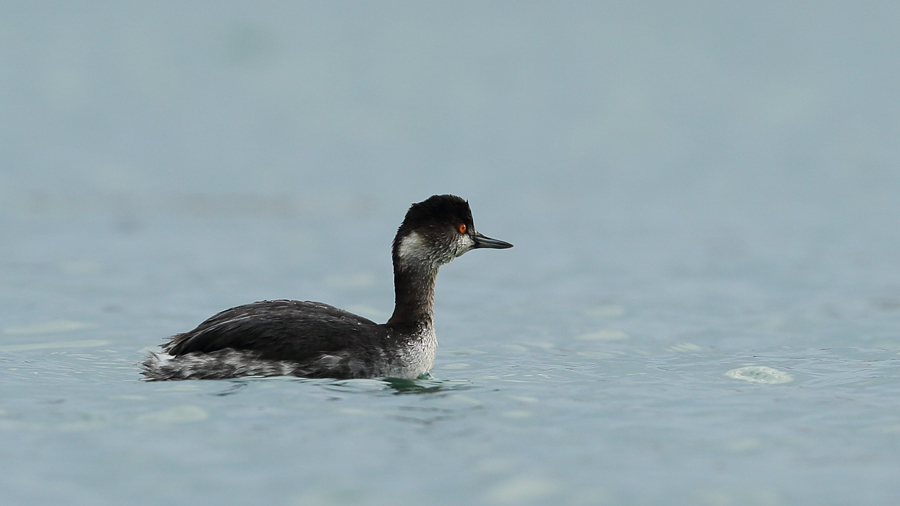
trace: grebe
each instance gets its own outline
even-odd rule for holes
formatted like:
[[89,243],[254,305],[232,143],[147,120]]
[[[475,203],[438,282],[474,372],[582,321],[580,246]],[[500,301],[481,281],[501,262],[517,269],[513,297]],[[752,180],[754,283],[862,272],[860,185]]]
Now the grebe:
[[214,315],[191,331],[173,336],[160,353],[153,353],[141,365],[146,380],[219,379],[249,376],[270,376],[289,375],[313,378],[358,378],[389,377],[415,379],[432,370],[437,344],[433,321],[434,286],[439,267],[475,248],[509,249],[513,244],[484,236],[475,230],[469,204],[461,198],[451,195],[435,195],[410,207],[393,241],[392,249],[395,295],[395,308],[389,320],[383,325],[323,303],[291,300],[262,301],[231,308]]

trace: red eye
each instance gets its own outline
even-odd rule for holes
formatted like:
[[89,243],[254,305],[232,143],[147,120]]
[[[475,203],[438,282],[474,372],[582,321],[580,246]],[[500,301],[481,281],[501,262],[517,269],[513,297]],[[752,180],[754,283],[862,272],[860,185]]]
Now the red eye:
[[467,227],[465,224],[460,224],[458,228],[459,233],[463,234],[466,233]]

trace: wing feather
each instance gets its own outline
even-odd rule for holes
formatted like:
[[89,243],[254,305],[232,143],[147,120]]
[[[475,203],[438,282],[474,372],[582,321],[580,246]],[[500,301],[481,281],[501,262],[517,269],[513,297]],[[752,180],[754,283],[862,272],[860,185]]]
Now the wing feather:
[[319,357],[324,353],[338,351],[351,347],[372,345],[379,340],[379,325],[369,320],[326,304],[308,301],[278,300],[274,301],[262,301],[232,308],[216,314],[187,333],[175,335],[164,347],[166,352],[174,356],[197,352],[208,353],[223,349],[250,350],[258,352],[261,358],[302,361]]

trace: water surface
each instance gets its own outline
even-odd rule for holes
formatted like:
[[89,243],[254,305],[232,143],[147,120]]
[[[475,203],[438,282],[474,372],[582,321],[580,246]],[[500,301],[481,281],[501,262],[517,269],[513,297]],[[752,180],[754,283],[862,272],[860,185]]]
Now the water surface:
[[[0,6],[0,366],[0,504],[515,504],[876,505],[900,503],[900,257],[898,133],[896,7],[823,2],[813,12],[780,4],[726,5],[715,2],[608,4],[404,3],[153,5],[67,2],[48,9]],[[142,383],[137,364],[165,339],[228,307],[261,299],[292,298],[323,301],[383,322],[393,310],[389,243],[410,203],[447,191],[469,198],[479,231],[516,244],[512,250],[473,252],[442,268],[437,287],[436,322],[440,346],[432,378],[415,381],[271,379]]]

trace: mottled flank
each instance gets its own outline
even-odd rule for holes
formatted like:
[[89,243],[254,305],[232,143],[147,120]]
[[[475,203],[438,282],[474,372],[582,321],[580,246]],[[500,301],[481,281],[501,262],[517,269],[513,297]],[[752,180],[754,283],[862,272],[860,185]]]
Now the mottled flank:
[[346,349],[320,354],[314,358],[306,360],[265,358],[266,354],[258,351],[227,348],[209,352],[194,352],[174,356],[167,353],[153,353],[141,365],[146,380],[220,379],[253,376],[283,376],[345,378],[391,377],[414,379],[430,371],[433,366],[437,344],[433,330],[418,336],[411,337],[400,345],[378,351],[372,356],[367,349],[349,347]]
[[437,345],[433,322],[433,305],[435,281],[440,266],[474,248],[509,248],[511,244],[488,238],[476,232],[468,204],[459,197],[441,194],[411,206],[393,242],[395,309],[387,323],[379,324],[329,305],[310,301],[281,300],[256,302],[222,311],[188,332],[173,336],[160,353],[154,353],[141,364],[146,380],[219,379],[250,376],[282,376],[346,378],[392,377],[414,379],[430,371],[433,367]]
[[219,379],[248,376],[272,376],[291,375],[304,376],[305,371],[301,370],[298,364],[286,361],[260,360],[255,352],[230,349],[225,349],[209,353],[193,353],[177,357],[164,353],[154,353],[142,363],[146,380]]
[[258,302],[226,310],[209,319],[190,332],[175,336],[164,346],[162,353],[154,353],[141,364],[146,380],[218,379],[251,376],[282,376],[348,378],[391,377],[414,379],[430,371],[433,366],[437,344],[433,327],[426,322],[407,332],[389,325],[380,325],[353,314],[325,304],[305,301],[278,300]]

